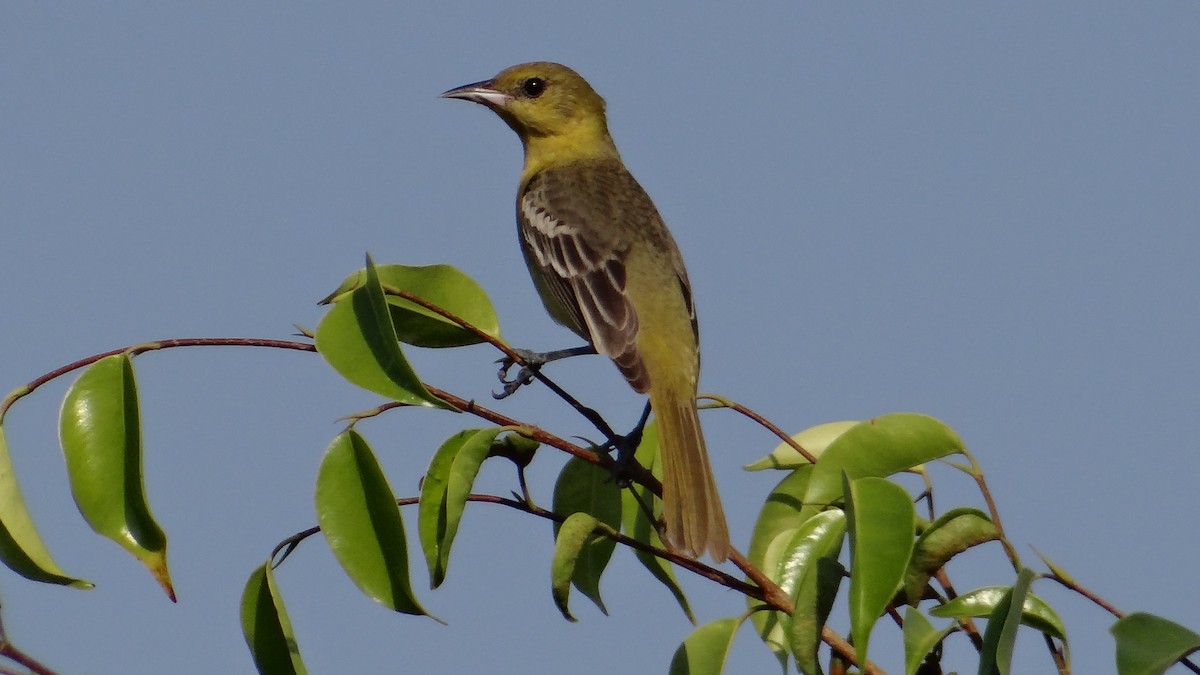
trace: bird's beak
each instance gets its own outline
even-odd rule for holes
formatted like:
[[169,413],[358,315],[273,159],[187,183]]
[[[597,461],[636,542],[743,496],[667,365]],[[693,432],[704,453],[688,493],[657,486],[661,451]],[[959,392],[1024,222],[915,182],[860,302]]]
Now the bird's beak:
[[466,85],[449,90],[441,94],[440,98],[451,98],[467,100],[481,104],[494,109],[503,109],[512,100],[510,96],[496,89],[492,80],[487,80]]

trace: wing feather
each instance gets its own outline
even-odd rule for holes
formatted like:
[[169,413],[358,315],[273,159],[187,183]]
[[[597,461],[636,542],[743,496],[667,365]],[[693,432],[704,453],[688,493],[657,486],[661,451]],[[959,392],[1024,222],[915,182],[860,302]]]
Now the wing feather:
[[518,209],[522,245],[539,289],[545,289],[543,300],[552,316],[592,343],[598,352],[611,358],[635,390],[645,392],[649,385],[649,378],[637,349],[638,316],[626,292],[625,264],[631,243],[616,240],[609,223],[596,221],[605,219],[605,204],[580,204],[578,199],[587,197],[587,192],[567,194],[551,175],[532,178],[519,198]]

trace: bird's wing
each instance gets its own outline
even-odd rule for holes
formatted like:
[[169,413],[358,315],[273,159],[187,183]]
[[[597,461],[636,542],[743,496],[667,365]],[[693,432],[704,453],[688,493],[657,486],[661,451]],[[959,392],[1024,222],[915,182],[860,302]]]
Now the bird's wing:
[[[590,340],[598,352],[611,358],[634,389],[643,393],[649,386],[649,378],[637,348],[638,316],[626,292],[626,260],[632,243],[609,236],[613,230],[605,219],[621,216],[607,206],[604,199],[588,186],[548,174],[533,177],[522,192],[518,205],[522,245],[545,302],[553,315]],[[577,325],[573,326],[563,319],[573,320]]]

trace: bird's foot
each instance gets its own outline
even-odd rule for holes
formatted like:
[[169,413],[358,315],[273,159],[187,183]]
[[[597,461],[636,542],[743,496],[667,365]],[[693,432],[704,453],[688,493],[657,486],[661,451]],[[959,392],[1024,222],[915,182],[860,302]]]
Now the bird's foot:
[[616,456],[613,468],[613,479],[620,488],[628,487],[629,481],[625,474],[626,469],[633,458],[641,442],[650,411],[648,402],[637,424],[631,432],[625,435],[615,436],[607,441],[603,447],[606,452],[616,451]]
[[502,392],[493,392],[493,397],[497,399],[503,399],[513,394],[522,386],[532,383],[541,367],[550,362],[579,355],[596,354],[595,348],[589,344],[579,347],[543,352],[521,349],[512,349],[523,365],[511,379],[507,374],[519,361],[507,355],[495,362],[502,366],[498,372],[498,377],[502,385]]
[[497,376],[502,385],[502,391],[493,393],[493,397],[498,400],[506,398],[514,393],[522,386],[532,383],[541,367],[548,362],[547,354],[521,349],[514,349],[514,351],[524,364],[513,377],[509,377],[509,372],[518,362],[511,357],[506,356],[496,361],[500,366]]
[[621,490],[630,484],[630,480],[625,474],[627,468],[641,442],[641,430],[637,429],[634,433],[610,439],[602,448],[607,452],[615,451],[616,455],[612,470],[612,480]]

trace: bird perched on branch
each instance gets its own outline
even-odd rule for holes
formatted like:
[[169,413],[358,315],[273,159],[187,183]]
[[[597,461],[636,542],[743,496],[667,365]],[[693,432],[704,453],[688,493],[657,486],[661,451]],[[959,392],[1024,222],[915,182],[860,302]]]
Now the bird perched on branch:
[[535,285],[551,317],[588,341],[595,351],[611,358],[635,391],[648,394],[657,425],[663,471],[663,515],[668,544],[696,556],[707,554],[720,563],[730,552],[729,535],[698,418],[696,400],[699,366],[698,330],[692,294],[682,256],[653,203],[623,163],[608,131],[603,98],[576,72],[556,63],[538,62],[509,67],[491,79],[452,89],[441,96],[476,102],[493,110],[520,136],[526,154],[516,202],[521,249]]

